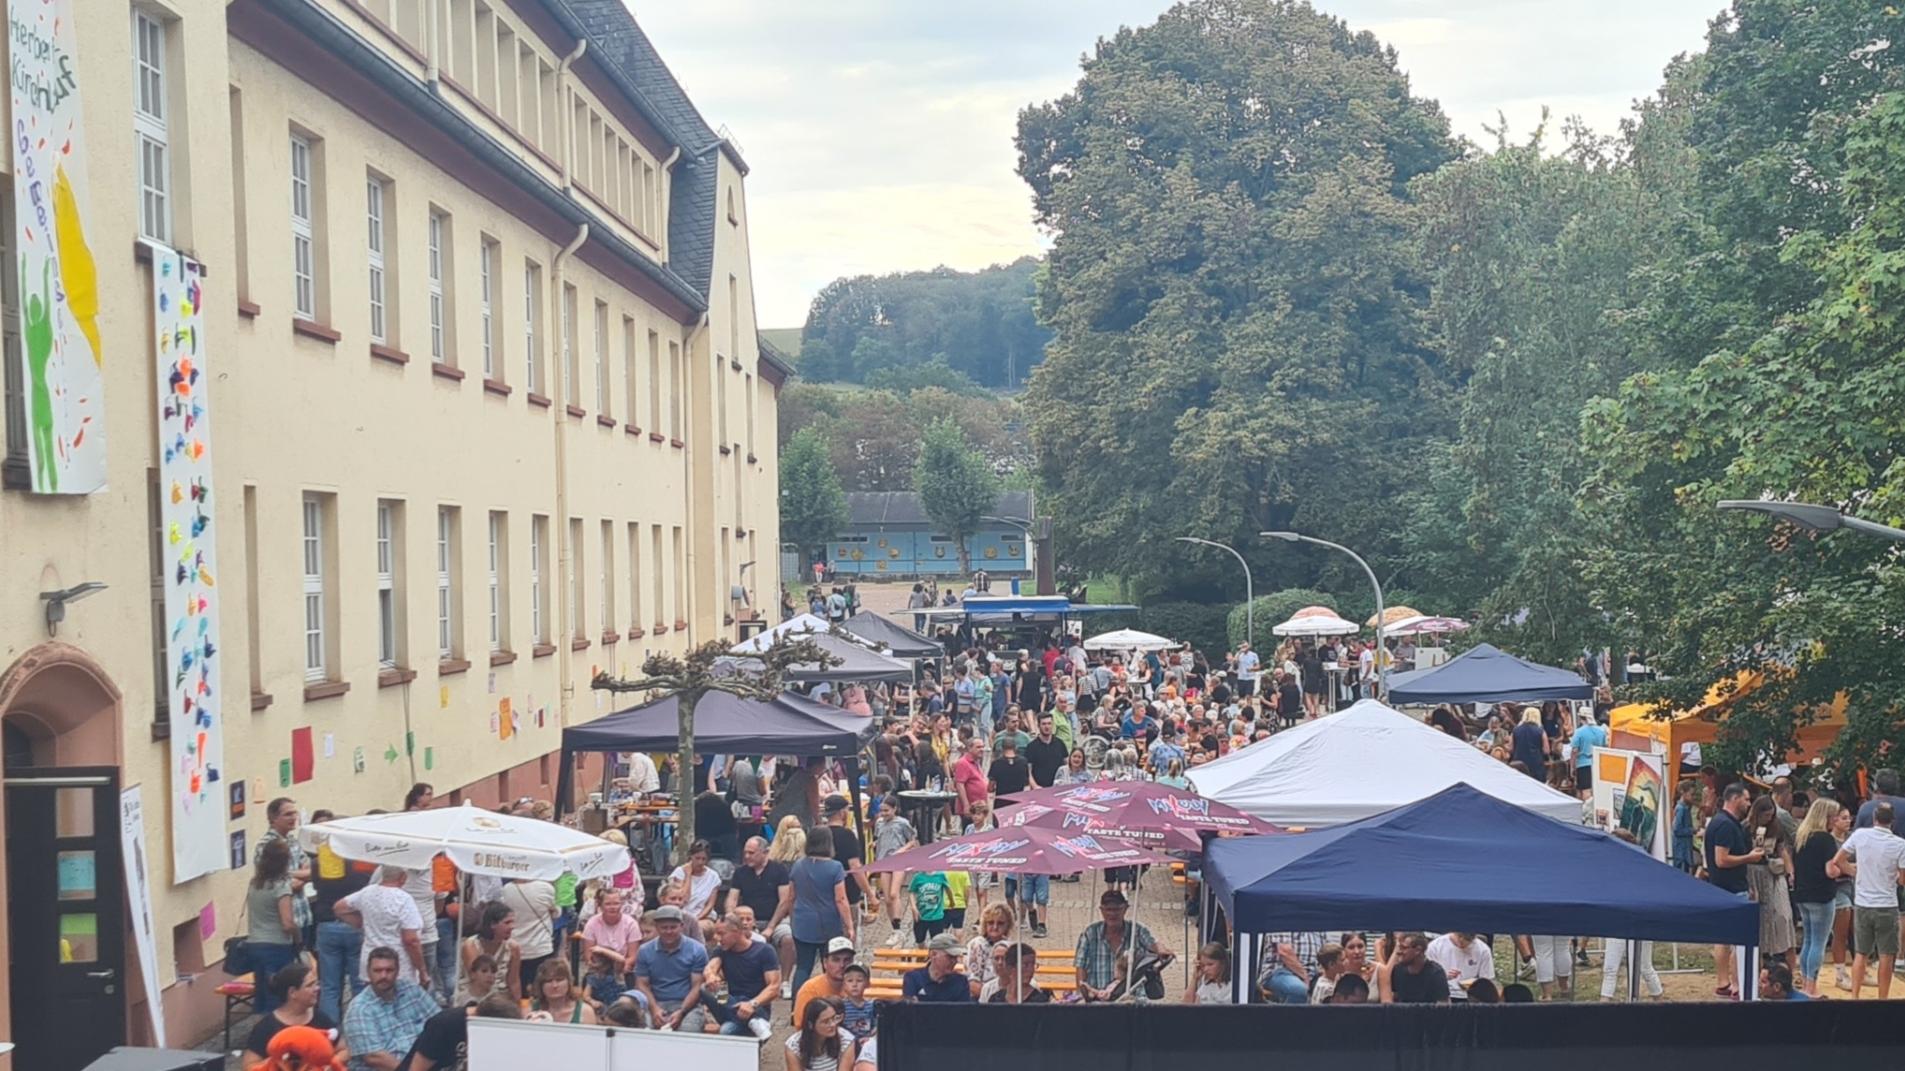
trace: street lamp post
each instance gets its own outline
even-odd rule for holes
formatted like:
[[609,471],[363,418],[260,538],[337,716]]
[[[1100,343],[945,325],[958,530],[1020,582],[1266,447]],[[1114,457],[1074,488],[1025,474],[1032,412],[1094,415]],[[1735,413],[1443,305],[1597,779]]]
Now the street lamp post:
[[1289,542],[1305,542],[1336,550],[1352,558],[1363,570],[1370,581],[1374,590],[1376,602],[1375,628],[1377,652],[1375,660],[1378,672],[1378,695],[1387,698],[1388,654],[1384,641],[1384,615],[1385,609],[1382,591],[1376,575],[1364,559],[1343,545],[1289,531],[1265,531],[1258,534],[1263,537],[1278,539]]
[[1175,537],[1177,541],[1211,547],[1226,551],[1238,560],[1245,573],[1246,581],[1246,642],[1254,642],[1254,588],[1252,575],[1248,563],[1240,553],[1231,546],[1218,542],[1197,537],[1182,536]]
[[1905,530],[1849,515],[1829,506],[1795,502],[1749,500],[1725,500],[1717,503],[1716,508],[1721,510],[1759,512],[1792,522],[1815,532],[1829,532],[1843,527],[1894,541],[1905,541]]

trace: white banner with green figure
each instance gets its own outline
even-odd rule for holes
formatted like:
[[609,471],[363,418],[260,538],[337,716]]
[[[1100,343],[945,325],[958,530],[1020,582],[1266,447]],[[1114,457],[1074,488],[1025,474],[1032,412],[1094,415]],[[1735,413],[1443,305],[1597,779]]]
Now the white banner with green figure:
[[13,0],[8,6],[16,231],[20,296],[22,377],[32,489],[40,493],[85,494],[104,488],[106,477],[105,410],[103,392],[103,354],[98,328],[99,292],[93,257],[86,238],[87,173],[72,0]]

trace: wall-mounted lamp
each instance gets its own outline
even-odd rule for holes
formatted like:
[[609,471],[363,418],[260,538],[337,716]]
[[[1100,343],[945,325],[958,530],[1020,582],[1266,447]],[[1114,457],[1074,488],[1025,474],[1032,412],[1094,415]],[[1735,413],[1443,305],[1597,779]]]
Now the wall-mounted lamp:
[[88,581],[65,589],[40,593],[39,598],[46,602],[45,617],[49,637],[57,635],[58,624],[65,619],[67,603],[80,600],[87,596],[107,589],[107,584],[100,582]]

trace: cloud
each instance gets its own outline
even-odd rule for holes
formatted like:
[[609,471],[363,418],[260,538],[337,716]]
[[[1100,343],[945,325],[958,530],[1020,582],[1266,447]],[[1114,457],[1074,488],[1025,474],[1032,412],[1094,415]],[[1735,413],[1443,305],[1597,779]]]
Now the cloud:
[[[1021,108],[1060,95],[1077,82],[1079,56],[1123,25],[1148,25],[1168,6],[1163,0],[970,0],[956,5],[887,0],[700,0],[635,6],[637,16],[709,121],[733,130],[752,168],[748,197],[760,320],[768,326],[800,324],[815,291],[839,275],[952,266],[968,270],[1041,250],[1027,191],[1016,175],[1012,138]],[[1393,45],[1416,93],[1439,99],[1457,132],[1486,145],[1500,112],[1517,138],[1531,132],[1546,104],[1555,130],[1571,114],[1610,134],[1635,100],[1655,90],[1663,66],[1677,53],[1698,48],[1719,0],[1322,0],[1321,7]]]

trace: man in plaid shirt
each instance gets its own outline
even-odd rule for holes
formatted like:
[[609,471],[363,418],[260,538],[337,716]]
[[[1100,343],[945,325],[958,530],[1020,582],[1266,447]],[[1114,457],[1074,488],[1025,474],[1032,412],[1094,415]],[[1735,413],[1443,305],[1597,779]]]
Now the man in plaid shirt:
[[1282,932],[1265,935],[1259,970],[1259,987],[1268,991],[1274,1002],[1300,1004],[1307,1003],[1310,983],[1320,973],[1316,960],[1318,951],[1327,941],[1326,934],[1310,932]]
[[399,957],[394,950],[382,945],[370,951],[367,958],[367,986],[348,1006],[342,1026],[343,1041],[351,1054],[349,1071],[390,1071],[403,1061],[431,1016],[440,1010],[434,1000],[416,983],[399,977]]
[[1117,974],[1117,958],[1133,948],[1140,952],[1161,956],[1170,954],[1169,949],[1159,943],[1144,925],[1127,920],[1128,900],[1118,890],[1107,890],[1100,898],[1101,921],[1089,925],[1080,936],[1075,949],[1077,980],[1080,992],[1088,1001],[1109,999],[1111,987],[1120,980]]

